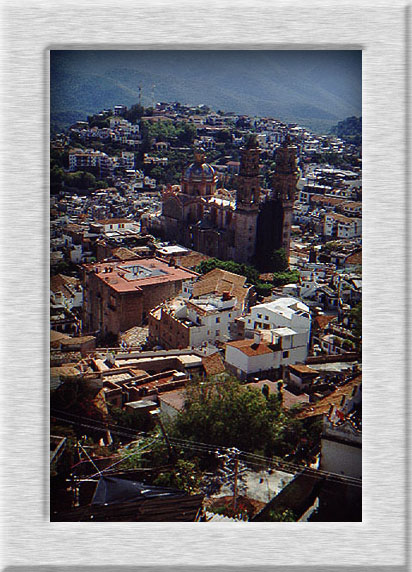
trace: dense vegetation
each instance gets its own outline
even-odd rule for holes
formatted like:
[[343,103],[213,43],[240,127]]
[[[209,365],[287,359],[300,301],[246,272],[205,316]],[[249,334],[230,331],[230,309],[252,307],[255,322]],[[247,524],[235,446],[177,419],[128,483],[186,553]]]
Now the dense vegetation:
[[294,412],[287,412],[282,406],[282,389],[280,384],[278,393],[274,395],[266,391],[260,391],[244,386],[234,376],[219,380],[193,381],[186,389],[186,401],[184,409],[177,417],[170,429],[171,434],[175,437],[225,447],[236,447],[243,451],[259,453],[267,456],[276,455],[281,456],[309,450],[318,441],[320,426],[316,423],[295,418]]
[[331,129],[331,133],[344,140],[349,143],[352,143],[356,145],[361,145],[362,141],[362,117],[357,117],[353,116],[347,118],[340,122],[335,126]]

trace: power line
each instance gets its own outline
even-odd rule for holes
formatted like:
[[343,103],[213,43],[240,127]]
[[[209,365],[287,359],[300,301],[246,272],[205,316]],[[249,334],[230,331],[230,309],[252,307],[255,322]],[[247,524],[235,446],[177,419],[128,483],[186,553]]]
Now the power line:
[[[349,484],[360,487],[362,484],[362,479],[318,469],[314,469],[305,465],[286,461],[279,457],[267,457],[249,452],[239,451],[239,457],[245,457],[245,462],[254,466],[259,466],[263,463],[276,467],[281,470],[289,470],[292,472],[302,472],[303,470],[313,476],[326,478],[331,481],[338,482],[345,481]],[[148,434],[144,432],[137,432],[125,427],[102,423],[97,421],[96,424],[88,418],[72,414],[67,414],[75,418],[88,421],[88,423],[71,419],[52,416],[57,420],[95,430],[98,429],[107,431],[109,426],[113,427],[110,431],[115,434],[129,438],[139,436],[147,438]],[[227,451],[227,447],[176,438],[171,438],[170,442],[179,447],[192,450],[201,453],[208,453],[215,454],[221,452],[222,450]],[[153,442],[157,440],[164,440],[160,435],[153,438]],[[59,412],[65,416],[67,412]]]
[[[340,479],[350,480],[356,483],[361,483],[363,480],[353,477],[351,477],[318,469],[312,469],[304,465],[286,461],[279,457],[266,457],[262,455],[257,455],[251,452],[239,451],[239,455],[247,458],[252,458],[258,461],[280,466],[283,469],[289,469],[293,471],[300,471],[304,469],[308,472],[312,472],[317,475],[334,476]],[[199,452],[217,453],[221,450],[227,450],[227,447],[177,438],[173,438],[169,440],[177,446],[184,448],[190,448]],[[136,432],[128,428],[115,425],[113,425],[113,432],[126,437],[147,436],[146,432]],[[95,422],[101,424],[100,428],[90,424],[90,419],[73,414],[68,414],[74,417],[87,420],[88,424],[77,423],[80,425],[95,429],[102,429],[107,430],[109,424],[104,425],[100,422]],[[159,436],[154,439],[160,440],[163,438]],[[59,419],[65,422],[65,419]],[[258,463],[253,463],[257,466]]]

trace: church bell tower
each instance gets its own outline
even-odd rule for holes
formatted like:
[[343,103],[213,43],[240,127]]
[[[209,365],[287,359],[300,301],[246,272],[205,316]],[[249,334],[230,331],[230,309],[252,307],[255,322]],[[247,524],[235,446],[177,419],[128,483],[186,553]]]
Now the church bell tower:
[[257,219],[259,210],[260,194],[260,184],[259,165],[260,151],[255,136],[250,134],[244,145],[240,150],[240,167],[237,179],[236,206],[235,241],[234,258],[236,262],[243,262],[250,263],[255,251]]
[[295,201],[296,186],[299,179],[299,171],[297,167],[297,160],[296,156],[297,148],[291,141],[288,135],[276,152],[276,169],[272,181],[272,198],[280,204],[282,215],[281,226],[282,224],[281,238],[279,247],[284,249],[287,258],[289,259],[290,249],[291,226],[292,222],[294,199]]

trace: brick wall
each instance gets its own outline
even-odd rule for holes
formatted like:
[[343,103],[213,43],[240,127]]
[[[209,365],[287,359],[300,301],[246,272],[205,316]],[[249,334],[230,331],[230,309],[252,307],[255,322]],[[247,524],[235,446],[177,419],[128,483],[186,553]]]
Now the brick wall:
[[190,338],[190,332],[189,328],[162,310],[161,312],[160,319],[156,319],[154,316],[150,315],[149,320],[149,336],[151,341],[168,349],[178,348],[179,349],[185,348],[189,346]]

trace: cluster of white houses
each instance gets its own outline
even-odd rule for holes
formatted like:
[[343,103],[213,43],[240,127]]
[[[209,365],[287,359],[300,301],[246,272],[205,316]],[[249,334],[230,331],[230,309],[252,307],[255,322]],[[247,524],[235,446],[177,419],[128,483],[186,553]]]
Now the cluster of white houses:
[[243,380],[256,376],[269,375],[287,365],[304,362],[308,354],[310,337],[311,319],[309,308],[305,304],[293,297],[284,297],[265,303],[252,306],[255,300],[252,287],[246,286],[244,278],[222,270],[216,269],[195,281],[191,291],[161,304],[152,310],[149,315],[149,339],[167,349],[215,345],[225,348],[225,362],[227,369]]

